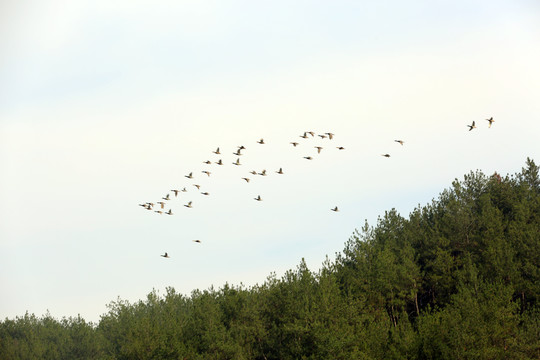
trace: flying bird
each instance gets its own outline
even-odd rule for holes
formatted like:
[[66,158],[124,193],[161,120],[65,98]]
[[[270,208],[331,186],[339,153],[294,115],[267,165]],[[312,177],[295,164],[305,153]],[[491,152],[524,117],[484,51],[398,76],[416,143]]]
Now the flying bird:
[[340,211],[339,210],[337,206],[335,208],[331,209],[332,211],[336,212]]
[[489,123],[489,129],[494,121],[493,118],[493,117],[488,118],[490,119],[486,119]]
[[172,210],[173,209],[170,209],[166,212],[164,212],[168,215],[173,215]]
[[242,150],[246,149],[243,145],[242,146],[238,146],[238,150]]
[[307,157],[303,157],[308,160],[312,160],[312,157],[308,156]]
[[250,179],[245,177],[241,178],[246,181],[248,184],[250,180]]
[[328,137],[331,141],[333,138],[334,134],[332,133],[324,133],[329,136]]
[[473,130],[475,127],[476,129],[475,122],[474,120],[472,123],[472,125],[466,125],[469,127],[469,131]]
[[207,176],[210,176],[211,172],[207,171],[203,171],[201,172],[207,174]]
[[404,143],[404,141],[400,140],[393,140],[396,142],[400,144],[401,145],[405,144]]
[[217,151],[213,151],[213,153],[218,155],[221,154],[220,151],[219,147],[215,150]]
[[257,172],[254,170],[253,169],[250,173],[253,175],[257,175]]
[[176,198],[178,196],[179,190],[175,189],[173,189],[169,191],[175,192],[174,193]]
[[221,165],[223,165],[222,161],[220,158],[217,163],[216,161],[216,164]]
[[316,146],[313,148],[316,148],[319,154],[320,154],[320,153],[322,149],[322,147],[320,146]]
[[187,192],[187,189],[185,187],[180,191],[184,192]]
[[165,203],[161,201],[156,203],[161,205],[161,209],[165,208],[164,207],[164,205]]
[[264,140],[262,138],[257,142],[260,144],[265,144]]
[[189,201],[187,205],[186,203],[184,206],[190,208],[192,208],[192,201]]
[[239,166],[237,165],[241,165],[239,158],[237,158],[237,161],[232,163],[232,164]]
[[201,243],[201,240],[195,239],[197,240],[192,240],[192,241],[197,243]]
[[277,171],[275,172],[279,174],[284,174],[282,168],[281,168]]
[[241,150],[239,149],[235,152],[233,152],[233,155],[240,156],[244,154],[241,154]]
[[160,215],[164,212],[160,210],[156,210],[153,212],[159,213]]
[[262,169],[262,172],[257,175],[266,176],[267,176],[265,168],[263,171]]
[[300,135],[301,138],[307,139],[308,137],[306,132],[305,131],[303,135]]
[[344,150],[345,148],[342,146],[338,146],[340,147],[335,147],[340,150]]
[[197,188],[199,190],[200,189],[200,185],[196,184],[193,184],[193,186]]
[[381,155],[387,158],[391,157],[390,156],[389,154],[383,154]]
[[257,195],[259,196],[253,199],[257,201],[262,201],[262,199],[260,195]]
[[315,134],[313,131],[312,131],[308,131],[307,133],[311,135],[313,138]]
[[289,143],[293,145],[293,147],[295,147],[300,143],[295,142],[291,142]]
[[201,192],[202,195],[207,195],[208,197],[209,193],[207,192]]
[[162,255],[159,256],[166,258],[169,258],[169,256],[167,252],[166,252]]
[[165,197],[162,197],[163,200],[170,200],[170,197],[168,193]]
[[211,161],[207,160],[207,161],[202,162],[206,164],[211,164]]
[[193,175],[191,171],[188,175],[185,175],[186,178],[192,179],[193,177]]
[[317,135],[322,138],[320,139],[324,139],[328,136],[324,135]]

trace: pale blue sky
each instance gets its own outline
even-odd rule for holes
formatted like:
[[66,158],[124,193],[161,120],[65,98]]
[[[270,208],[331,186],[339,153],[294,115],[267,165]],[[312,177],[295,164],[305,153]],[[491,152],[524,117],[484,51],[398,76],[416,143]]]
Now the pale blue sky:
[[[95,322],[107,303],[119,297],[135,302],[152,290],[172,286],[184,293],[225,283],[259,284],[273,271],[280,275],[305,257],[310,268],[317,269],[325,258],[339,252],[354,230],[394,207],[405,216],[416,206],[430,201],[456,178],[474,169],[505,174],[520,171],[528,155],[540,163],[540,69],[540,5],[534,1],[269,1],[56,1],[4,1],[0,6],[0,279],[3,295],[0,301],[0,318],[49,311],[57,317],[79,314]],[[157,215],[137,206],[138,202],[157,201],[172,189],[186,186],[191,191],[169,202],[175,216]],[[305,130],[336,133],[333,141],[298,138]],[[205,178],[203,160],[218,160],[212,152],[219,145],[225,166],[210,165],[211,177]],[[245,184],[240,178],[252,170],[266,169],[271,175]],[[240,168],[232,165],[237,144],[247,146]],[[212,194],[208,198],[195,192],[194,182]],[[478,128],[469,133],[467,126],[475,119]],[[198,177],[192,182],[183,177],[191,171]],[[490,130],[484,118],[496,118]],[[325,147],[319,156],[313,147],[319,144]],[[166,260],[158,256],[166,250],[172,257]],[[297,149],[288,144],[296,140],[303,142]],[[404,147],[393,142],[399,137],[406,141]],[[252,199],[259,194],[265,199],[260,204]],[[193,209],[181,206],[192,199]],[[255,144],[262,136],[268,144]],[[286,174],[273,173],[281,166]],[[390,152],[390,160],[379,156]],[[329,211],[337,204],[339,213]]]

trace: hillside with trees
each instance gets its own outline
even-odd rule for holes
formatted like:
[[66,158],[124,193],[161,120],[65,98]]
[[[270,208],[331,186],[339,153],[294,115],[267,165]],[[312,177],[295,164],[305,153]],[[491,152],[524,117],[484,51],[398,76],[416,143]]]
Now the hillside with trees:
[[0,359],[292,359],[540,359],[540,186],[539,167],[528,158],[522,171],[512,176],[486,175],[479,171],[470,173],[456,181],[429,204],[417,208],[405,218],[392,209],[379,218],[375,226],[365,225],[354,233],[334,260],[327,260],[318,271],[309,270],[304,261],[281,277],[272,274],[262,284],[250,287],[226,285],[219,289],[195,290],[188,296],[180,294],[170,287],[163,296],[154,291],[143,300],[133,303],[119,299],[112,302],[97,324],[90,323],[79,317],[58,320],[46,315],[40,317],[30,314],[0,321]]

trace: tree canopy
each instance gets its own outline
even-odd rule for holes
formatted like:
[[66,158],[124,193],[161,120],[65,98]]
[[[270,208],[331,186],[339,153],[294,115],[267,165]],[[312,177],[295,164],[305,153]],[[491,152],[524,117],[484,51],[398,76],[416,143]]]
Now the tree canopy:
[[392,209],[379,218],[375,226],[366,225],[354,232],[334,261],[327,260],[318,271],[309,270],[304,261],[281,277],[272,274],[260,285],[250,287],[226,285],[219,289],[195,290],[188,296],[177,293],[174,288],[167,288],[164,296],[153,290],[144,300],[132,303],[119,299],[112,302],[97,324],[89,323],[80,317],[57,320],[47,314],[41,317],[29,314],[0,322],[0,359],[344,359],[500,359],[539,359],[540,353],[540,172],[533,160],[528,159],[521,172],[512,176],[486,175],[479,171],[472,172],[457,180],[428,205],[416,207],[406,219]]

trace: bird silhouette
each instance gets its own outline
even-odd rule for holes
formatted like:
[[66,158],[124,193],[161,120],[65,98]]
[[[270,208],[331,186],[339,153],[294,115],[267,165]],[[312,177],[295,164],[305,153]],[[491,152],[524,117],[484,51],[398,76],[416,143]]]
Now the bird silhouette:
[[258,142],[260,144],[265,144],[264,139],[261,138]]
[[196,184],[193,184],[193,186],[197,188],[199,190],[200,189],[200,185]]
[[387,158],[391,157],[390,156],[389,154],[383,154],[381,155]]
[[185,186],[181,191],[183,192],[187,192],[187,190]]
[[262,172],[257,175],[266,176],[267,176],[265,168],[263,171],[262,169]]
[[192,201],[189,201],[187,205],[186,203],[184,206],[190,208],[192,208]]
[[202,163],[208,164],[211,164],[211,161],[207,160]]
[[329,140],[332,140],[334,135],[333,133],[326,133],[324,134],[328,135]]
[[165,197],[162,197],[163,200],[170,200],[170,197],[168,193]]
[[163,255],[160,255],[161,257],[168,258],[170,257],[166,251]]
[[344,150],[345,148],[342,146],[338,146],[340,147],[335,147],[340,150]]
[[218,155],[222,153],[220,153],[220,148],[218,147],[215,152],[214,150],[213,153]]
[[244,154],[241,154],[241,150],[239,149],[235,152],[233,152],[233,155],[240,156]]
[[257,201],[262,201],[262,199],[260,195],[257,195],[259,196],[253,199]]
[[400,144],[401,145],[405,144],[404,143],[404,141],[400,140],[393,140],[396,142]]
[[165,208],[164,207],[164,205],[165,203],[161,201],[156,203],[161,205],[161,209]]
[[315,135],[316,134],[312,131],[308,131],[307,133],[311,135],[313,138]]
[[493,118],[493,117],[488,118],[490,119],[486,119],[489,123],[489,129],[494,121]]
[[307,139],[308,137],[306,132],[305,131],[303,135],[300,135],[301,138]]
[[284,174],[282,168],[281,168],[277,171],[275,172],[278,174]]
[[201,243],[201,240],[195,239],[197,240],[191,240],[196,243]]
[[241,165],[239,158],[237,158],[236,162],[231,163],[238,166]]
[[173,209],[170,209],[166,212],[164,212],[168,215],[173,215],[172,210]]
[[293,145],[293,147],[295,147],[300,143],[295,142],[291,142],[289,143]]
[[161,215],[163,212],[164,211],[158,210],[153,211]]
[[254,170],[253,169],[250,173],[253,175],[257,175],[257,172]]
[[320,154],[320,153],[323,148],[320,146],[316,146],[313,148],[316,148],[318,153]]
[[217,163],[216,161],[216,164],[221,165],[223,165],[222,161],[220,158]]
[[169,191],[175,192],[174,193],[176,198],[178,196],[179,190],[175,189],[173,189]]
[[328,136],[324,135],[317,135],[322,138],[320,139],[324,139]]
[[339,210],[337,206],[335,208],[331,209],[332,211],[336,212],[340,211]]
[[207,174],[208,178],[210,176],[211,172],[207,171],[203,171],[201,172]]
[[201,192],[202,195],[204,195],[208,196],[210,194],[207,192]]
[[312,160],[312,157],[308,156],[307,157],[303,157],[308,160]]
[[241,178],[246,181],[248,184],[250,180],[250,179],[246,177]]
[[191,172],[187,175],[184,176],[187,178],[192,179],[193,177],[193,173]]
[[475,127],[476,129],[475,122],[474,120],[472,123],[472,125],[466,125],[469,127],[469,131],[473,130]]

